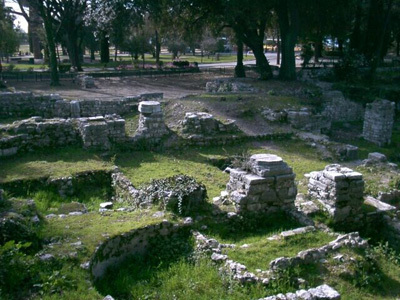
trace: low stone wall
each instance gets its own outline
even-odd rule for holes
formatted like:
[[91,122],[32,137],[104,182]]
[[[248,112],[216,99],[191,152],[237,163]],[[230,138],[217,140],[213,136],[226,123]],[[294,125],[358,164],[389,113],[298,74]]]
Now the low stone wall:
[[46,118],[69,118],[90,117],[102,115],[103,116],[113,114],[123,115],[127,113],[137,111],[138,102],[151,99],[163,99],[163,93],[151,93],[106,100],[75,100],[71,101],[62,99],[59,95],[36,95],[28,92],[4,93],[0,92],[0,118],[19,117],[25,117],[40,116]]
[[55,148],[70,145],[82,145],[87,148],[105,149],[109,149],[112,144],[121,144],[126,140],[125,131],[125,121],[116,115],[108,115],[105,117],[97,117],[73,119],[43,119],[40,117],[33,117],[29,119],[15,122],[10,125],[0,125],[0,157],[12,156],[18,153],[32,151],[36,149],[51,148]]
[[302,289],[297,291],[294,293],[279,294],[272,296],[258,299],[260,300],[283,300],[281,299],[291,300],[341,300],[341,295],[337,291],[328,285],[324,284],[317,287],[306,290]]
[[357,222],[360,217],[361,207],[363,203],[364,183],[362,174],[354,171],[348,168],[341,167],[340,165],[327,165],[323,171],[315,172],[311,172],[309,175],[308,192],[310,196],[318,200],[324,207],[332,217],[335,222],[357,223]]
[[227,93],[232,92],[230,93],[241,92],[254,92],[258,91],[255,88],[248,84],[238,81],[227,79],[219,79],[214,81],[208,82],[206,84],[206,91],[209,93]]
[[119,144],[123,143],[126,139],[125,126],[125,120],[120,118],[116,116],[107,115],[106,117],[96,117],[82,118],[78,119],[78,128],[85,148],[110,149],[112,144]]
[[191,112],[186,114],[184,119],[182,122],[182,132],[186,134],[196,134],[213,135],[221,133],[231,133],[238,132],[239,130],[236,124],[235,120],[227,120],[224,124],[216,119],[210,114],[202,112]]
[[306,108],[302,110],[298,111],[291,110],[287,111],[287,121],[293,128],[298,129],[310,131],[315,131],[320,132],[329,131],[331,127],[331,122],[329,118],[320,114],[314,114]]
[[10,125],[0,126],[0,157],[15,155],[20,152],[25,152],[32,151],[39,148],[45,148],[58,147],[77,144],[77,146],[80,142],[79,134],[76,129],[76,124],[70,119],[43,119],[40,117],[34,117],[26,120],[15,122]]
[[394,122],[395,108],[395,103],[387,100],[377,100],[372,103],[367,104],[364,121],[363,132],[363,137],[367,140],[380,146],[383,146],[391,143],[391,139]]
[[99,246],[90,262],[90,272],[94,279],[94,280],[99,279],[104,275],[108,267],[115,266],[122,263],[127,257],[134,255],[143,255],[146,253],[149,242],[149,240],[158,236],[168,236],[178,232],[184,229],[185,225],[180,225],[171,223],[166,220],[159,224],[149,225],[114,237],[107,240]]
[[364,116],[364,109],[362,105],[358,103],[349,100],[345,98],[342,92],[338,91],[328,91],[324,92],[324,105],[324,109],[322,115],[327,117],[333,122],[346,122],[362,120]]
[[259,213],[272,212],[281,209],[290,209],[294,206],[294,202],[297,192],[297,188],[294,181],[295,175],[290,167],[278,156],[269,154],[258,154],[250,157],[249,166],[249,171],[237,169],[230,169],[230,179],[227,185],[226,190],[228,194],[228,198],[235,204],[236,209],[239,213],[254,212],[261,212]]

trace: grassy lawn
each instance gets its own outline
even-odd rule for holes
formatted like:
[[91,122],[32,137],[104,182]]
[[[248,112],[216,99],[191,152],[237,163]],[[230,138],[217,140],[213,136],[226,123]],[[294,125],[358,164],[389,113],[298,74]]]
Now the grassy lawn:
[[[200,55],[192,56],[194,55],[181,55],[178,60],[185,61],[201,63],[219,63],[236,62],[236,55],[220,55],[219,60],[216,60],[215,56],[204,56],[202,59]],[[107,64],[101,63],[97,61],[92,63],[84,63],[81,65],[85,68],[102,68],[106,66],[107,68],[117,67],[121,65],[129,64],[129,65],[133,63],[131,57],[127,56],[118,56],[116,61],[111,61]],[[49,68],[45,65],[36,65],[24,63],[15,64],[15,69],[21,70],[36,69],[36,70]],[[146,54],[144,62],[146,64],[150,64],[155,65],[155,59],[151,54]],[[164,64],[173,62],[171,55],[161,55],[160,59]],[[244,60],[253,60],[255,59],[253,55],[244,56]],[[139,68],[143,65],[143,60],[141,57],[138,61]],[[11,63],[3,63],[3,68],[6,69]],[[110,56],[111,60],[115,57]]]
[[292,236],[285,239],[271,241],[267,239],[268,235],[260,236],[257,240],[251,239],[242,240],[240,245],[249,244],[249,248],[241,248],[239,247],[227,250],[226,253],[230,259],[232,259],[246,265],[251,272],[255,272],[256,269],[267,270],[271,261],[279,257],[285,256],[286,257],[292,257],[297,255],[297,253],[303,250],[320,247],[335,239],[336,238],[323,232],[318,231]]

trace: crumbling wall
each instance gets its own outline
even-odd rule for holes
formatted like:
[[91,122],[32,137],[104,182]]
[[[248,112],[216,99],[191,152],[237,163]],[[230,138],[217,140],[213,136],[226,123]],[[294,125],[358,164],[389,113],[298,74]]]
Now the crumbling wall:
[[367,140],[380,146],[383,146],[391,143],[391,139],[394,121],[395,109],[395,103],[387,100],[377,100],[372,103],[367,104],[364,121],[363,132],[363,137]]

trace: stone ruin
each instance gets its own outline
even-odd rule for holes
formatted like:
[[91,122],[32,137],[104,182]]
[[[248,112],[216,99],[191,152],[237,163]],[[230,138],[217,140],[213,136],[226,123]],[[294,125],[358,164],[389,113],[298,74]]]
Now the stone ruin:
[[324,99],[324,108],[322,114],[333,122],[348,122],[362,120],[364,112],[364,107],[360,104],[346,99],[341,91],[333,90],[329,91],[323,91]]
[[214,135],[220,133],[234,133],[239,131],[237,126],[235,120],[228,120],[223,123],[217,120],[210,114],[203,112],[190,112],[185,114],[185,118],[182,122],[182,132],[188,134],[195,134]]
[[372,103],[367,104],[364,121],[363,132],[363,136],[365,140],[369,141],[378,145],[379,146],[383,146],[391,143],[392,129],[393,129],[395,110],[395,103],[387,100],[377,100]]
[[249,92],[255,92],[256,90],[255,88],[248,84],[243,83],[238,81],[228,80],[219,79],[214,81],[208,82],[206,84],[206,92],[211,93],[224,93]]
[[105,150],[110,149],[112,144],[120,144],[126,141],[125,132],[125,120],[116,115],[112,116],[108,114],[106,117],[98,116],[99,117],[82,118],[78,119],[78,127],[83,143],[84,148],[90,148],[103,149]]
[[92,76],[88,76],[88,75],[83,74],[81,75],[77,75],[75,78],[75,83],[79,85],[83,88],[94,88],[95,86],[94,78]]
[[336,223],[340,222],[353,223],[357,222],[361,212],[361,207],[364,201],[363,197],[364,189],[364,182],[362,174],[336,164],[326,166],[323,171],[312,172],[308,175],[309,179],[308,188],[308,192],[311,197],[317,199],[323,206]]
[[139,105],[138,109],[140,113],[139,124],[135,137],[138,138],[144,138],[149,141],[158,142],[160,138],[167,134],[169,132],[164,122],[164,118],[160,103],[156,101],[141,101]]
[[226,188],[226,192],[222,192],[220,197],[214,199],[214,203],[220,203],[226,197],[231,200],[234,204],[238,213],[254,212],[273,212],[282,209],[290,209],[294,207],[294,203],[297,192],[297,188],[294,181],[295,175],[290,167],[278,156],[270,154],[257,154],[250,157],[249,166],[249,170],[247,171],[240,169],[229,169],[230,179]]

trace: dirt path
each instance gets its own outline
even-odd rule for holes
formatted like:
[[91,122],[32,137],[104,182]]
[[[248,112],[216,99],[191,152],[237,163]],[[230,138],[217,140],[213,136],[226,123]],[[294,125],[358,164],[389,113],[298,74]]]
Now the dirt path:
[[46,94],[51,93],[60,94],[63,98],[72,99],[107,99],[132,95],[136,95],[144,93],[153,93],[160,92],[164,93],[164,98],[169,99],[174,99],[193,94],[198,94],[205,91],[206,82],[223,76],[205,73],[199,74],[190,74],[180,76],[176,75],[168,77],[128,77],[104,79],[96,79],[96,88],[90,89],[84,89],[70,81],[62,81],[62,85],[58,87],[50,87],[48,82],[11,82],[7,84],[19,91],[31,91],[36,94]]

